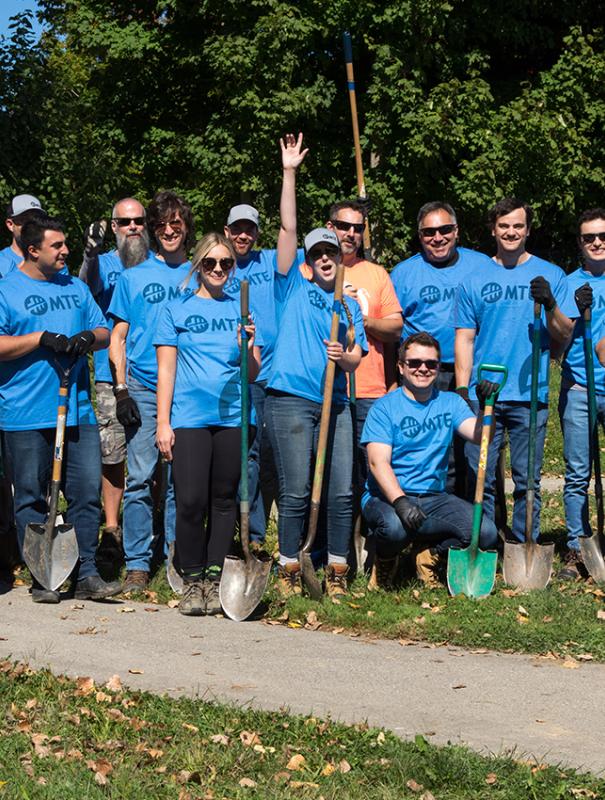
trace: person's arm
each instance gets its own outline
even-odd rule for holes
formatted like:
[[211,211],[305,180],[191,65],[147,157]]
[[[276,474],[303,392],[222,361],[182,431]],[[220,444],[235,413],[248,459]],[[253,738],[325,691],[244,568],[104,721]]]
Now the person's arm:
[[367,334],[383,342],[390,343],[399,341],[403,324],[403,319],[401,313],[394,313],[383,318],[363,317],[364,326]]
[[601,365],[605,368],[605,336],[600,338],[597,343],[595,349],[597,357]]
[[[44,333],[43,331],[39,331],[31,333],[17,336],[7,335],[0,335],[0,361],[9,361],[27,355],[42,346],[40,340]],[[67,345],[67,337],[63,337],[65,341]]]
[[104,349],[108,347],[110,342],[110,332],[108,328],[103,326],[94,328],[91,332],[95,338],[94,342],[90,348],[90,352],[92,352]]
[[297,249],[296,177],[296,172],[306,155],[309,149],[302,149],[303,134],[299,133],[297,140],[293,134],[287,134],[280,142],[282,157],[283,174],[280,204],[280,214],[281,222],[277,245],[277,263],[278,271],[282,274],[287,275],[295,260]]
[[457,328],[455,334],[455,382],[456,388],[460,387],[464,387],[468,388],[472,373],[474,350],[474,343],[476,330],[472,328]]
[[[457,433],[467,440],[476,444],[480,444],[484,419],[484,410],[487,399],[493,395],[497,396],[501,387],[501,383],[493,382],[485,379],[480,381],[476,388],[476,392],[479,403],[479,414],[475,417],[473,416],[465,418],[456,428]],[[492,424],[490,431],[490,443],[493,438],[494,432],[494,425]]]
[[126,384],[126,341],[130,327],[129,323],[122,320],[117,320],[111,333],[111,337],[109,347],[109,354],[110,366],[115,386]]
[[383,443],[373,442],[369,442],[366,447],[369,467],[371,472],[387,502],[391,503],[404,493],[394,472],[391,465],[392,450],[391,446]]
[[544,307],[546,318],[546,326],[550,335],[555,341],[561,345],[566,345],[570,339],[573,332],[573,323],[571,319],[564,314],[560,309],[557,301],[552,291],[549,281],[542,276],[536,276],[530,283],[530,293],[532,300]]
[[156,353],[158,365],[157,400],[157,411],[156,444],[163,458],[168,461],[172,461],[172,449],[175,439],[174,432],[170,424],[170,416],[174,390],[177,359],[177,347],[162,345],[156,347]]
[[107,229],[107,223],[104,219],[91,223],[84,232],[85,246],[83,260],[79,273],[80,280],[87,284],[91,292],[94,297],[98,296],[103,290],[103,286],[100,278],[99,267],[99,255],[104,243],[105,234]]
[[[255,345],[255,339],[256,327],[253,321],[244,327],[248,335],[248,344],[247,348],[248,360],[248,383],[254,383],[260,371],[261,365],[261,351],[260,347]],[[238,347],[241,347],[240,327],[238,324]]]
[[354,372],[361,361],[362,355],[362,350],[360,346],[356,344],[351,350],[346,350],[340,342],[337,341],[333,342],[323,339],[327,351],[328,359],[334,361],[344,372]]

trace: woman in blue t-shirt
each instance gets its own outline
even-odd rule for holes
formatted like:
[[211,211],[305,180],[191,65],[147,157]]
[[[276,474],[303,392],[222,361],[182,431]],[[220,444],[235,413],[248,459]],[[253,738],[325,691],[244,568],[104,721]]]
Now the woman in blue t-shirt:
[[[221,234],[209,233],[202,238],[195,250],[187,282],[197,283],[197,290],[167,304],[162,312],[154,340],[158,363],[156,442],[162,456],[172,462],[176,502],[176,550],[184,582],[184,592],[179,607],[181,613],[189,615],[215,614],[220,611],[218,588],[223,563],[232,543],[236,520],[236,497],[240,474],[241,409],[239,327],[240,311],[238,301],[224,293],[223,289],[234,267],[236,257],[231,243]],[[260,348],[255,342],[255,327],[252,323],[245,327],[249,337],[248,352],[250,381],[254,380],[260,368]]]

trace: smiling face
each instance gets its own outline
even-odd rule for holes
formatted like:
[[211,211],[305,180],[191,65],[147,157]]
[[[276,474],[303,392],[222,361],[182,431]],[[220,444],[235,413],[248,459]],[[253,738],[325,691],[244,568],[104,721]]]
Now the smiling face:
[[224,231],[225,235],[232,243],[235,249],[238,259],[243,259],[247,257],[258,238],[259,233],[258,228],[254,223],[249,220],[237,220],[229,226],[225,226]]
[[365,226],[363,214],[359,211],[349,208],[343,208],[338,211],[334,218],[329,221],[326,226],[329,229],[334,231],[340,243],[343,259],[347,264],[347,260],[356,257],[363,240],[363,233]]
[[581,224],[579,236],[579,243],[583,258],[587,266],[595,268],[600,271],[605,269],[605,219],[598,218],[593,220],[587,221]]
[[509,254],[524,252],[527,239],[530,231],[527,221],[527,216],[524,208],[518,208],[497,218],[496,222],[492,229],[492,234],[495,238],[497,247],[498,255]]
[[167,217],[157,224],[154,231],[159,250],[161,254],[166,260],[170,261],[170,257],[175,255],[185,249],[185,245],[187,238],[187,228],[179,212],[173,211],[167,215]]
[[69,251],[65,240],[65,236],[63,232],[50,230],[46,230],[41,244],[37,247],[31,245],[28,250],[28,254],[37,264],[39,270],[44,274],[49,275],[60,272],[65,266],[65,261]]
[[398,368],[403,380],[403,384],[411,389],[427,390],[433,385],[437,378],[439,361],[439,355],[435,347],[413,343],[406,349],[403,361],[398,361]]
[[311,267],[313,274],[313,281],[329,292],[333,290],[336,276],[337,267],[340,263],[341,257],[339,250],[333,245],[328,243],[324,244],[320,243],[313,246],[306,256],[307,264]]
[[209,293],[214,295],[223,288],[228,279],[230,273],[234,266],[234,260],[232,254],[226,246],[218,244],[209,250],[207,254],[201,259],[198,268],[200,286],[205,288]]
[[458,228],[455,220],[444,208],[428,213],[421,221],[419,225],[419,237],[421,246],[428,260],[437,263],[444,263],[449,261],[456,247],[458,234]]

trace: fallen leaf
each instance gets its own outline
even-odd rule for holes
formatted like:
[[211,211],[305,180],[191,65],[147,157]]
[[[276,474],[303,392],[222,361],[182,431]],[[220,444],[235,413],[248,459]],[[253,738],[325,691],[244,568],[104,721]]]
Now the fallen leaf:
[[101,702],[112,702],[114,698],[110,695],[101,691],[98,691],[95,696],[95,698],[96,702],[100,703]]
[[406,787],[411,791],[415,793],[419,793],[419,792],[423,791],[424,787],[413,779],[411,779],[406,782]]
[[332,774],[336,771],[336,766],[332,763],[327,763],[323,768],[321,774],[326,777],[331,775]]
[[501,589],[501,594],[506,597],[512,597],[517,596],[519,592],[517,590],[513,589]]
[[377,736],[376,741],[379,744],[383,744],[385,741],[385,735],[383,731],[380,731]]
[[80,610],[84,609],[84,604],[72,604],[70,607],[71,610]]
[[289,782],[289,787],[293,789],[312,788],[319,788],[319,784],[311,782],[293,780]]
[[527,624],[529,621],[527,617],[520,614],[516,614],[516,619],[519,624]]
[[146,612],[153,613],[159,612],[159,608],[151,607],[144,607],[144,609],[142,609]]
[[286,624],[289,628],[298,629],[303,627],[302,623],[299,622],[295,620],[294,621],[290,621]]
[[368,610],[367,613],[367,617],[374,617],[376,612],[371,610]]
[[301,770],[304,766],[306,762],[305,758],[302,754],[298,753],[291,757],[291,758],[285,768],[291,771],[297,771]]
[[196,733],[199,732],[199,728],[197,726],[187,723],[182,723],[182,727],[185,729]]
[[420,597],[420,591],[416,589],[415,588],[412,592],[412,594],[415,599],[419,599]]
[[317,630],[322,624],[322,622],[318,620],[317,615],[315,611],[312,610],[307,613],[305,618],[306,622],[304,627],[309,630]]
[[256,732],[244,731],[240,733],[239,737],[244,747],[252,747],[250,746],[261,744],[260,738]]
[[229,745],[229,737],[223,734],[218,734],[210,736],[210,741],[214,743],[219,744],[226,746]]
[[91,693],[94,689],[94,682],[92,678],[88,677],[78,677],[76,680],[76,689],[74,693],[77,696],[85,696]]
[[570,788],[570,792],[574,798],[596,798],[599,796],[594,792],[585,788]]
[[104,686],[111,691],[121,691],[123,687],[120,677],[116,673],[110,677],[110,678]]
[[343,632],[344,631],[344,627],[337,627],[332,629],[332,634],[339,634]]
[[529,615],[528,611],[522,606],[520,605],[518,608],[518,612],[523,616],[528,617]]
[[492,772],[487,775],[485,779],[485,783],[489,785],[493,785],[497,783],[498,779],[496,774]]
[[553,622],[554,617],[546,615],[542,618],[542,622],[547,624]]
[[39,701],[35,698],[31,698],[26,702],[25,707],[30,710],[37,707]]
[[121,722],[127,721],[130,719],[119,709],[115,708],[111,708],[106,711],[107,716],[116,721]]
[[429,791],[426,791],[421,795],[420,800],[436,800],[435,796]]
[[605,610],[598,610],[597,613],[597,619],[604,621],[605,619]]
[[569,656],[567,656],[563,662],[562,667],[569,669],[578,669],[579,667],[579,663],[573,658]]
[[286,782],[290,781],[291,777],[291,773],[284,771],[278,771],[273,777],[274,782]]
[[245,778],[240,779],[239,784],[241,787],[248,788],[253,788],[257,786],[257,783],[253,780],[249,778],[243,777]]
[[136,609],[132,607],[124,606],[122,606],[117,609],[118,614],[119,613],[135,613]]
[[164,753],[161,749],[153,748],[148,748],[146,751],[149,756],[153,759],[156,760],[162,757]]
[[468,687],[464,684],[458,684],[451,687],[454,690],[464,689]]
[[180,600],[176,599],[172,599],[167,602],[167,606],[170,608],[175,608],[179,606],[180,602]]
[[352,608],[355,609],[357,609],[361,608],[361,605],[356,603],[351,602],[347,602],[347,605]]
[[339,763],[337,767],[338,771],[344,774],[345,774],[351,771],[351,766],[348,761],[347,762],[344,758]]
[[144,672],[142,669],[136,668],[129,668],[128,672],[131,674],[144,674]]
[[577,655],[576,658],[578,661],[582,661],[585,662],[594,660],[593,654],[589,653],[583,653]]
[[424,616],[420,616],[413,619],[414,622],[419,625],[424,625],[425,623],[425,618]]

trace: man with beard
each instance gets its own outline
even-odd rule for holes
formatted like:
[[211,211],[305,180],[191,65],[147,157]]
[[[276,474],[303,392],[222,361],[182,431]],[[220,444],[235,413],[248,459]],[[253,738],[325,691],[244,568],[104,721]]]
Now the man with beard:
[[[116,282],[124,270],[142,263],[149,257],[149,237],[146,226],[145,210],[142,204],[134,198],[122,198],[113,207],[111,225],[116,241],[117,248],[107,253],[100,254],[107,226],[105,219],[91,224],[86,230],[84,258],[79,277],[88,285],[101,310],[106,314],[112,298]],[[122,537],[119,521],[119,513],[124,491],[126,447],[125,429],[116,417],[116,406],[109,363],[108,349],[94,352],[95,382],[97,402],[97,416],[101,440],[102,460],[102,491],[106,525],[98,553],[98,560],[113,565],[121,557]]]
[[22,226],[31,219],[44,217],[45,213],[42,209],[40,201],[32,195],[23,194],[13,197],[6,210],[6,225],[12,236],[12,241],[10,245],[0,251],[0,277],[4,277],[15,269],[24,259],[19,239]]

